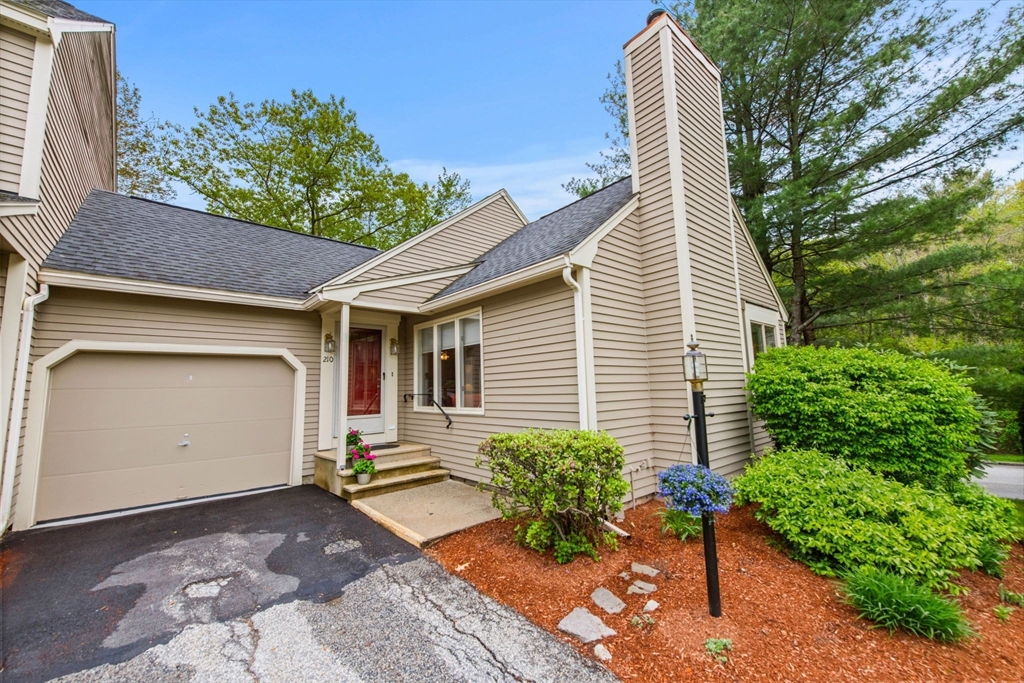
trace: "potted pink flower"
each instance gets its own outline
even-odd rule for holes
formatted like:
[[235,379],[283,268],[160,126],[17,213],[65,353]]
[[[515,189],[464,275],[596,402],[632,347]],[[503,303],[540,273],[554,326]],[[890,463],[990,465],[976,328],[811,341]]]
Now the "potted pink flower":
[[376,456],[372,453],[369,445],[359,439],[358,443],[349,449],[349,454],[352,459],[352,468],[359,484],[368,484],[376,470],[374,463]]

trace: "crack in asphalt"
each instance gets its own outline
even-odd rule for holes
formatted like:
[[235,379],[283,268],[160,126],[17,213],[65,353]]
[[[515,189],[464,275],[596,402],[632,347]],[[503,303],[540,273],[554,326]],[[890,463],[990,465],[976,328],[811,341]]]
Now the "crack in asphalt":
[[[420,589],[410,582],[404,581],[387,567],[382,566],[381,569],[388,580],[397,586],[406,588],[410,594],[422,603],[429,603],[439,615],[449,622],[454,631],[464,636],[468,636],[478,643],[481,648],[489,654],[491,660],[502,673],[513,680],[525,683],[535,683],[531,680],[511,669],[483,639],[475,633],[466,630],[460,627],[457,619],[451,617],[440,603],[432,598],[427,592]],[[484,603],[487,611],[491,612],[490,606]]]

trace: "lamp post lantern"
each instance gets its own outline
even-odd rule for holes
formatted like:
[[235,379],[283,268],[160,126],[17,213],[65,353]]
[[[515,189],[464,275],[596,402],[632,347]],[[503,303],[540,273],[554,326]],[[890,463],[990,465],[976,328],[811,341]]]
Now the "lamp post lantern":
[[[684,355],[683,359],[685,379],[691,384],[693,399],[692,414],[685,417],[693,421],[695,427],[697,455],[699,464],[710,469],[707,438],[706,417],[704,403],[705,399],[703,385],[708,378],[708,369],[705,355],[698,350],[699,343],[692,338],[687,345],[689,349]],[[702,527],[709,610],[711,616],[720,617],[722,613],[721,608],[717,554],[715,534],[714,512],[709,511],[702,513]]]

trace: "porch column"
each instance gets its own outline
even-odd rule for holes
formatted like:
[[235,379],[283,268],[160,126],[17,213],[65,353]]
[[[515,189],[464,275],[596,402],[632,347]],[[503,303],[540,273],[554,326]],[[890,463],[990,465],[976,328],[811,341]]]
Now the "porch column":
[[338,377],[339,385],[336,392],[338,397],[336,408],[338,414],[339,436],[337,455],[337,470],[344,469],[347,451],[346,444],[348,430],[347,415],[349,378],[349,348],[351,307],[349,303],[342,301],[340,317],[340,333],[337,341],[338,347],[339,372]]

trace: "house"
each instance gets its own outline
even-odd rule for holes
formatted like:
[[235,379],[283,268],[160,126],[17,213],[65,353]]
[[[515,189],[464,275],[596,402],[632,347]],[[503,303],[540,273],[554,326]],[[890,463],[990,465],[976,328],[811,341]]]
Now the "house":
[[[16,530],[41,521],[310,481],[349,497],[446,478],[483,481],[488,473],[473,465],[478,443],[492,433],[533,427],[605,429],[624,446],[634,498],[654,493],[658,469],[696,459],[685,419],[690,399],[681,364],[685,341],[698,338],[712,374],[706,386],[712,468],[733,474],[769,440],[748,409],[743,378],[758,350],[782,342],[785,311],[730,195],[717,68],[666,14],[656,15],[625,47],[632,175],[531,223],[501,190],[387,252],[383,252],[112,193],[113,176],[95,174],[87,197],[76,182],[57,194],[38,193],[39,216],[57,200],[81,204],[72,220],[67,213],[36,225],[51,240],[39,256],[8,248],[9,216],[2,217],[5,254],[30,264],[23,289],[3,313],[23,317],[25,374],[15,373],[4,485]],[[365,491],[337,469],[337,450],[349,428],[360,429],[399,476],[372,482]],[[44,148],[88,166],[94,140],[56,138],[65,111],[49,108]],[[53,12],[70,7],[57,0],[18,0],[15,6]],[[90,83],[104,84],[113,62],[71,65],[88,74],[103,69]],[[97,87],[95,111],[106,111],[111,93]],[[61,164],[48,164],[43,154],[43,181]],[[55,67],[50,100],[62,82]]]

